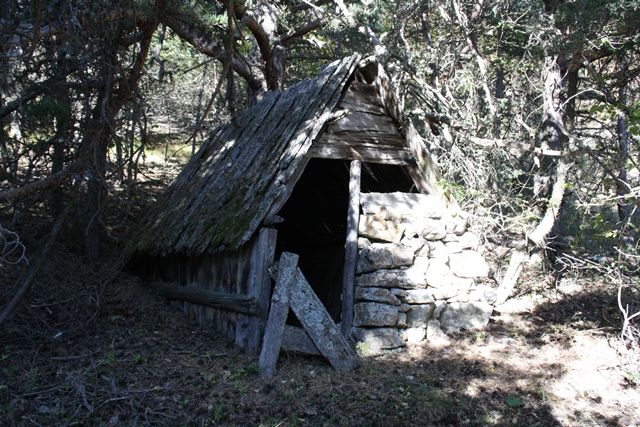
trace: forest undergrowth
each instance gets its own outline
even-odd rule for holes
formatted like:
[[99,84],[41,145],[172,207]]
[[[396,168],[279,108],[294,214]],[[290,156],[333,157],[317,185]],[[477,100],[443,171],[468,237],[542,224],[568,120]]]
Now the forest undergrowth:
[[[537,266],[524,269],[517,295],[495,310],[486,330],[461,332],[443,341],[410,345],[401,353],[363,357],[363,366],[352,373],[338,373],[323,359],[282,353],[273,379],[261,380],[258,375],[257,358],[247,355],[226,338],[213,331],[202,330],[196,322],[169,305],[135,277],[123,271],[113,276],[122,238],[138,213],[117,205],[110,214],[128,218],[105,244],[101,262],[86,264],[79,248],[62,238],[54,245],[40,274],[11,319],[0,329],[0,424],[8,426],[137,425],[192,426],[511,426],[640,426],[640,353],[634,340],[620,340],[622,322],[615,281],[597,269],[569,269],[559,277]],[[0,271],[6,289],[1,300],[4,306],[17,288],[20,265],[4,265]],[[37,236],[21,235],[31,247]],[[506,248],[496,245],[491,252],[497,254]],[[40,218],[46,230],[48,218]]]
[[[0,426],[186,426],[511,426],[640,426],[640,241],[637,228],[640,223],[640,8],[637,0],[597,1],[545,1],[261,2],[76,1],[52,2],[9,0],[0,9],[0,328]],[[486,282],[497,288],[498,304],[486,330],[462,332],[441,342],[410,345],[401,353],[363,358],[363,366],[353,373],[337,373],[321,359],[283,353],[275,377],[265,382],[257,375],[257,361],[214,332],[201,330],[194,321],[168,305],[137,278],[120,270],[127,234],[211,131],[223,122],[237,125],[242,113],[265,96],[316,75],[323,65],[357,53],[376,62],[386,73],[402,115],[401,135],[412,123],[441,173],[440,185],[467,211],[493,270]],[[354,72],[357,79],[369,73],[363,68]]]

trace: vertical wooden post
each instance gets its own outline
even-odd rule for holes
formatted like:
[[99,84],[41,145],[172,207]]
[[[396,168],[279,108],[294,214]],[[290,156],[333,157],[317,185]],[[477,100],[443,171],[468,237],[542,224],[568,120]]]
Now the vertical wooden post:
[[360,212],[360,193],[361,171],[361,162],[358,160],[352,160],[350,167],[349,196],[349,202],[347,222],[347,233],[345,247],[345,258],[343,276],[342,309],[341,318],[341,331],[344,337],[348,340],[353,322],[354,303],[355,276],[357,256],[358,223]]
[[261,315],[255,316],[238,314],[236,337],[236,342],[240,347],[245,348],[248,354],[255,355],[259,354],[260,350],[261,342],[266,326],[268,317],[271,294],[271,280],[269,276],[268,269],[274,261],[277,232],[275,229],[264,228],[260,230],[258,241],[253,248],[251,256],[251,264],[247,287],[248,291],[247,295],[256,299],[260,306]]

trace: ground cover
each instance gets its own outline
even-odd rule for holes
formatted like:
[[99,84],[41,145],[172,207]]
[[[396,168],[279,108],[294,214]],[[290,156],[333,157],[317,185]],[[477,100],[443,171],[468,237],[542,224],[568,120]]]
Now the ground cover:
[[103,280],[107,266],[88,266],[60,245],[55,252],[55,262],[50,263],[14,317],[0,331],[0,425],[12,426],[133,425],[199,426],[464,426],[630,426],[640,425],[640,392],[636,356],[619,341],[619,321],[614,290],[609,284],[574,277],[562,279],[557,286],[518,297],[495,312],[487,330],[463,332],[444,341],[410,346],[401,353],[363,358],[363,367],[350,373],[337,373],[322,359],[282,353],[275,377],[262,381],[257,374],[257,358],[246,355],[225,338],[213,331],[202,331],[195,322],[167,304],[134,277],[122,273],[110,284]]

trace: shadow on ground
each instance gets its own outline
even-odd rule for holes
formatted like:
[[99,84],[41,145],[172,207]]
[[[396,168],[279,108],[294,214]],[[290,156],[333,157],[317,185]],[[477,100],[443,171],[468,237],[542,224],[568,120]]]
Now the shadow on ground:
[[[78,263],[69,263],[64,275],[51,270],[42,276],[62,280],[57,283],[44,281],[34,288],[17,314],[0,332],[0,424],[4,426],[110,426],[149,425],[182,426],[563,426],[567,425],[618,426],[628,425],[632,415],[612,414],[603,409],[587,411],[565,409],[572,403],[555,386],[571,373],[570,359],[576,335],[588,330],[611,328],[605,319],[612,315],[610,298],[606,294],[566,295],[525,315],[496,317],[487,331],[462,333],[443,345],[416,345],[401,353],[363,359],[363,366],[354,372],[338,373],[321,359],[282,354],[275,377],[265,382],[258,378],[256,358],[247,356],[219,334],[200,330],[196,324],[124,274],[101,295],[101,273]],[[596,396],[581,396],[587,403]]]

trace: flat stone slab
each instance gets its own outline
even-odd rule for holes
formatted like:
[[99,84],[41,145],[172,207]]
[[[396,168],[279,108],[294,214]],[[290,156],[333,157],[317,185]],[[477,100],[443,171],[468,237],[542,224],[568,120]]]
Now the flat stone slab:
[[450,269],[445,260],[438,258],[430,259],[430,263],[425,275],[426,279],[428,285],[435,288],[450,286],[452,282],[452,278],[451,276]]
[[444,262],[448,262],[449,258],[449,254],[446,249],[444,242],[440,241],[428,241],[429,251],[428,256],[432,258],[443,260]]
[[359,250],[356,271],[357,274],[375,271],[380,269],[397,268],[412,265],[414,260],[414,249],[401,244],[391,243],[374,243]]
[[418,343],[425,340],[426,334],[426,329],[423,327],[419,328],[409,328],[402,331],[401,333],[403,337],[407,342],[412,343]]
[[441,328],[445,333],[458,332],[463,329],[468,330],[485,328],[488,323],[494,307],[486,303],[478,302],[473,302],[465,303],[455,302],[448,304],[439,316],[439,320]]
[[374,215],[361,215],[359,220],[358,231],[359,235],[369,238],[389,242],[398,243],[402,239],[404,232],[403,228],[399,226],[396,222]]
[[421,258],[422,261],[408,268],[388,270],[389,269],[379,270],[374,272],[361,275],[356,277],[356,285],[364,287],[397,288],[406,289],[425,289],[427,284],[426,273],[428,266],[429,260],[425,258]]
[[449,263],[452,273],[457,276],[466,278],[483,277],[487,277],[489,273],[489,267],[486,261],[478,252],[471,250],[465,250],[460,253],[450,254]]
[[448,302],[441,300],[437,300],[435,303],[435,308],[433,313],[432,314],[432,318],[435,319],[439,318],[439,317],[446,306]]
[[430,304],[435,302],[432,291],[427,289],[417,289],[413,290],[406,290],[403,296],[401,297],[403,301],[409,304]]
[[470,249],[477,250],[480,244],[480,239],[474,234],[468,231],[458,237],[458,240],[464,249]]
[[437,196],[414,193],[405,193],[396,192],[392,193],[362,193],[360,201],[365,214],[370,213],[376,213],[381,207],[392,206],[394,211],[402,215],[426,216],[430,217],[439,218],[448,213],[446,204]]
[[463,249],[462,245],[459,242],[455,241],[453,241],[445,243],[445,250],[450,254],[462,253]]
[[445,226],[441,221],[431,218],[404,218],[402,225],[404,226],[406,235],[410,237],[414,237],[418,236],[426,240],[434,241],[443,239],[446,237],[447,233]]
[[354,327],[370,326],[375,327],[395,326],[398,319],[398,308],[386,304],[371,302],[355,303],[354,310]]
[[426,340],[433,340],[437,338],[441,338],[445,336],[445,334],[441,328],[440,322],[436,319],[430,319],[427,324],[426,333]]
[[398,328],[402,329],[407,328],[407,314],[402,312],[399,312],[398,315],[398,319],[396,324],[396,328]]
[[383,350],[388,350],[406,346],[405,341],[400,336],[397,329],[393,328],[376,328],[372,329],[360,328],[352,328],[352,337],[355,341],[365,343],[367,346],[358,346],[361,348],[365,347],[367,354],[375,354],[379,353]]
[[497,289],[491,287],[486,285],[478,285],[476,289],[471,292],[470,297],[473,300],[489,303],[487,304],[495,304],[497,297]]
[[388,289],[383,288],[361,287],[356,287],[355,297],[357,301],[377,302],[397,306],[401,305],[401,301]]
[[468,221],[466,217],[458,216],[454,217],[448,218],[445,224],[446,231],[455,235],[460,236],[465,233],[468,225]]
[[413,305],[407,313],[407,328],[425,328],[429,319],[430,319],[435,308],[435,304],[424,304],[420,305]]

